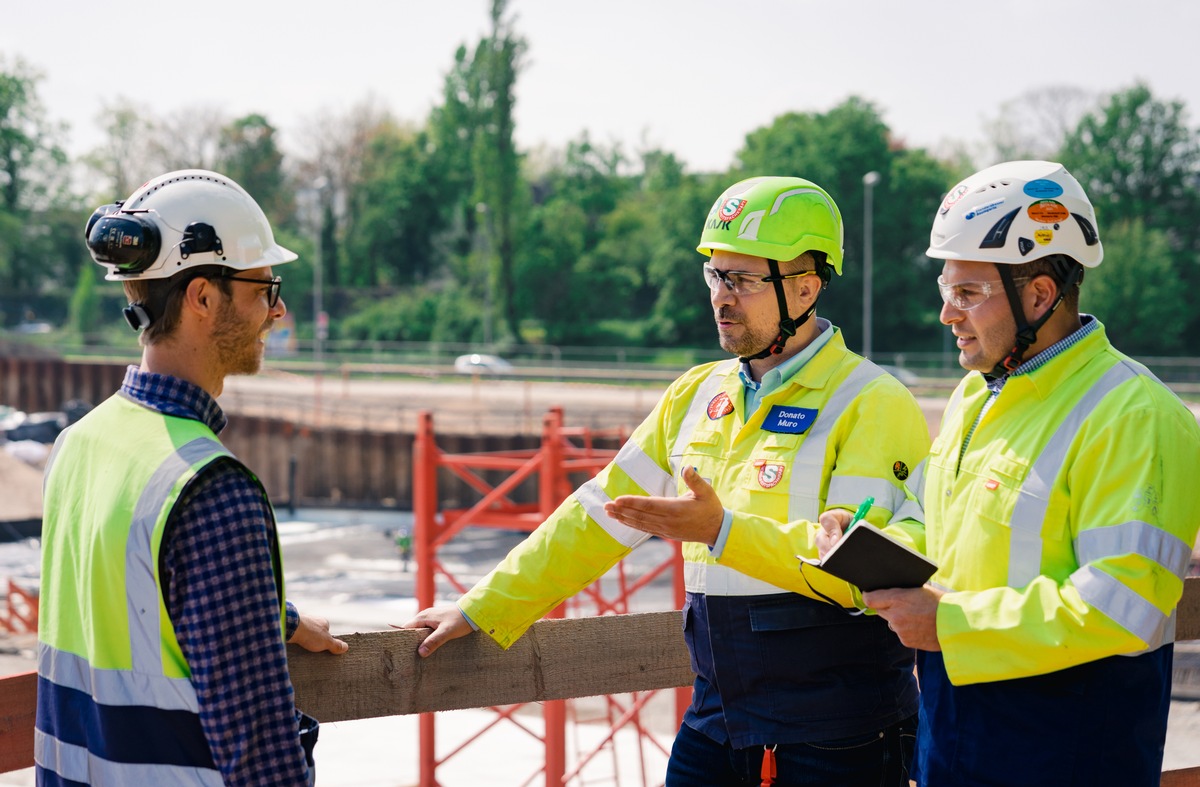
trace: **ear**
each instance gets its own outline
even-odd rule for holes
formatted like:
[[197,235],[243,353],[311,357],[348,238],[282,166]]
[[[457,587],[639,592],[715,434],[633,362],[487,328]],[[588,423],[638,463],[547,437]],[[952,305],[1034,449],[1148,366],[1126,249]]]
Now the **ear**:
[[1040,274],[1027,283],[1023,293],[1023,298],[1026,311],[1030,316],[1031,321],[1039,318],[1051,307],[1058,295],[1059,289],[1058,283],[1049,274]]
[[202,276],[199,276],[190,280],[185,289],[182,306],[184,312],[189,312],[202,319],[206,319],[215,315],[223,297],[223,293],[212,281]]
[[808,309],[820,294],[824,284],[819,276],[814,274],[790,280],[796,284],[796,290],[801,300],[803,309]]

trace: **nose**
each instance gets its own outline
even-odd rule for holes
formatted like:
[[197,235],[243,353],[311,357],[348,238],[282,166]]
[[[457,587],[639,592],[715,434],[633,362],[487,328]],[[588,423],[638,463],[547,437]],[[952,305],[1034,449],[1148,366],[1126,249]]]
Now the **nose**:
[[964,313],[960,310],[956,308],[949,303],[944,302],[939,315],[940,322],[945,325],[951,325],[964,320]]
[[281,294],[275,305],[271,311],[272,320],[278,320],[283,318],[287,312],[286,302]]
[[732,303],[736,300],[736,296],[732,290],[722,282],[718,281],[714,286],[710,287],[710,302],[715,307]]

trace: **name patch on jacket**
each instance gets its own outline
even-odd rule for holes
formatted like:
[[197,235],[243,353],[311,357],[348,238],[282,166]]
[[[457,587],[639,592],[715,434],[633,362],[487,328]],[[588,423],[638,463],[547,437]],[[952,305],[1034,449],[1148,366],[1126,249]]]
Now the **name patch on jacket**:
[[762,426],[763,430],[776,433],[802,434],[810,428],[818,413],[818,409],[793,407],[778,405],[772,407],[766,416]]

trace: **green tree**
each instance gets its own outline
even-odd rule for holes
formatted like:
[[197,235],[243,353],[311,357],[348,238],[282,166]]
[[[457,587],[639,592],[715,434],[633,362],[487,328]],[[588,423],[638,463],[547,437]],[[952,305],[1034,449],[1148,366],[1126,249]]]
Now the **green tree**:
[[860,98],[852,97],[825,113],[791,113],[779,116],[770,124],[749,133],[730,180],[757,175],[790,175],[806,178],[825,188],[839,206],[845,227],[843,275],[833,280],[817,311],[842,328],[850,347],[862,347],[863,329],[865,174],[876,171],[880,177],[873,189],[873,348],[883,351],[936,350],[940,343],[934,273],[924,253],[934,210],[954,178],[945,166],[921,149],[908,149],[894,139],[875,106]]
[[490,235],[498,269],[493,275],[497,282],[504,321],[513,340],[521,341],[519,316],[517,312],[515,286],[516,230],[517,218],[514,214],[520,182],[520,159],[513,140],[516,81],[527,46],[525,40],[515,32],[512,19],[504,18],[508,0],[491,0],[491,34],[476,47],[474,61],[477,91],[476,105],[481,125],[476,133],[472,150],[476,202],[487,205],[485,231]]
[[159,133],[158,126],[149,109],[124,98],[119,97],[111,103],[104,103],[96,119],[104,135],[104,143],[85,155],[81,161],[100,178],[98,201],[113,201],[123,199],[132,193],[139,185],[160,174],[152,141]]
[[616,230],[613,223],[625,224],[616,210],[635,186],[634,181],[617,173],[625,160],[619,148],[597,147],[584,135],[569,144],[562,158],[534,177],[531,188],[534,195],[524,233],[526,240],[521,247],[515,285],[515,304],[521,313],[538,322],[545,342],[556,344],[594,344],[619,342],[618,338],[604,334],[599,325],[606,318],[615,322],[630,314],[645,315],[634,310],[630,297],[645,278],[635,267],[643,262],[602,247],[606,239],[621,236],[626,230]]
[[[36,91],[42,75],[18,58],[12,65],[0,59],[0,297],[12,300],[0,310],[8,314],[20,313],[20,304],[27,304],[46,287],[53,288],[62,281],[66,260],[58,255],[63,215],[60,209],[68,200],[68,181],[67,158],[58,141],[63,129],[49,121]],[[72,240],[76,237],[81,223],[71,227]]]
[[[1186,108],[1181,102],[1157,100],[1145,84],[1139,84],[1110,96],[1098,110],[1085,116],[1063,146],[1061,160],[1081,183],[1096,208],[1100,236],[1107,248],[1110,229],[1122,223],[1164,233],[1170,252],[1169,281],[1183,292],[1200,286],[1200,148],[1197,131],[1188,125]],[[1156,303],[1140,302],[1133,313],[1150,323],[1157,323],[1161,313]],[[1184,335],[1190,347],[1200,340],[1200,316],[1192,309]]]
[[233,179],[249,192],[263,209],[274,227],[283,224],[294,210],[294,199],[288,188],[283,167],[283,155],[277,144],[276,129],[261,114],[251,114],[235,120],[221,129],[217,146],[217,170]]
[[1175,264],[1166,233],[1162,230],[1148,228],[1140,218],[1127,221],[1119,221],[1106,228],[1103,238],[1105,256],[1100,266],[1087,272],[1081,290],[1081,310],[1096,314],[1123,351],[1136,355],[1163,356],[1186,352],[1184,334],[1191,311],[1188,307],[1188,290],[1179,286],[1173,271]]

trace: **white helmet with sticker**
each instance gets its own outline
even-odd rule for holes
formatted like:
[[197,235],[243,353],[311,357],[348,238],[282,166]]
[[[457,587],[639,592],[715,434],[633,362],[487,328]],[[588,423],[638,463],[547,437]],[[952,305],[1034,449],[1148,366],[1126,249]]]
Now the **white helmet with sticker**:
[[934,220],[927,255],[934,258],[1012,264],[1019,264],[1056,254],[1067,255],[1088,269],[1098,266],[1103,258],[1093,207],[1077,180],[1059,163],[1043,161],[1011,161],[992,166],[969,177],[953,188],[945,197]]

